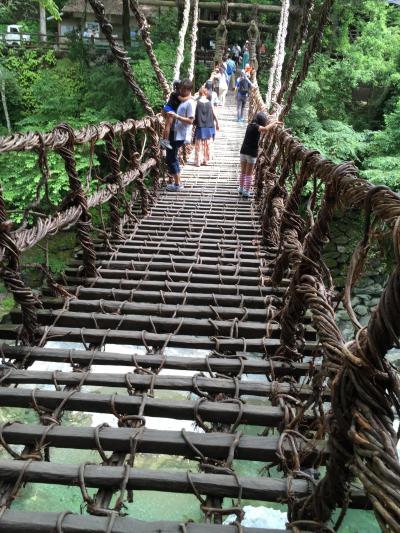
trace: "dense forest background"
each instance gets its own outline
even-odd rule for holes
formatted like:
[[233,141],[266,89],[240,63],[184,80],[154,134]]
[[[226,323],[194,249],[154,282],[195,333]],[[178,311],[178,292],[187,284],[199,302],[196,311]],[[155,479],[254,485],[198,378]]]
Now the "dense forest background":
[[[355,160],[363,176],[375,183],[383,183],[400,191],[400,6],[390,4],[385,0],[336,0],[329,27],[326,31],[321,52],[317,55],[308,77],[299,90],[287,123],[308,147],[317,149],[334,161]],[[72,40],[67,57],[59,58],[54,51],[43,51],[26,48],[13,50],[0,49],[0,77],[8,107],[12,131],[46,130],[61,122],[69,122],[75,127],[102,121],[114,121],[141,115],[141,109],[133,99],[119,69],[108,54],[96,55],[77,38]],[[17,165],[14,156],[3,156],[0,161],[0,175],[7,200],[15,209],[22,208],[33,195],[36,182],[40,179],[36,154],[21,154]],[[171,79],[175,57],[178,29],[178,12],[171,8],[156,19],[151,28],[156,54],[167,77]],[[5,0],[0,7],[0,32],[6,24],[19,23],[28,31],[38,31],[38,2],[34,0]],[[154,108],[161,108],[162,96],[141,42],[128,49],[135,74]],[[52,198],[56,201],[67,187],[62,162],[55,156],[50,156]],[[208,73],[204,65],[196,65],[196,86],[206,81]],[[63,6],[63,0],[47,0],[42,2],[52,14]],[[86,172],[89,164],[87,154],[79,153],[79,171]],[[0,104],[0,136],[8,133],[3,109]],[[268,63],[259,74],[260,85],[265,88],[268,72]],[[266,38],[266,44],[270,59],[273,52],[273,38]],[[242,42],[247,38],[243,31]]]

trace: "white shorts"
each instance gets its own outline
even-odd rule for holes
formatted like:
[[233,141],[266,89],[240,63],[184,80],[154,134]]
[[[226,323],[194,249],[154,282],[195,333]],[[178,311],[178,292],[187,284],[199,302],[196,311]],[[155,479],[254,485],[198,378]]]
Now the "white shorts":
[[257,160],[257,157],[255,157],[248,155],[244,154],[240,154],[240,161],[243,162],[249,163],[251,164],[255,164]]

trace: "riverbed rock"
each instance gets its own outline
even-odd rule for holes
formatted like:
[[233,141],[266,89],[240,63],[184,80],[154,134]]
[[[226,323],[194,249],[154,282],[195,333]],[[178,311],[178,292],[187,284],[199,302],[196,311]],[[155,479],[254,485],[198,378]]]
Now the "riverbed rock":
[[359,305],[355,307],[354,310],[357,314],[358,315],[362,317],[368,315],[369,312],[367,307],[364,305]]

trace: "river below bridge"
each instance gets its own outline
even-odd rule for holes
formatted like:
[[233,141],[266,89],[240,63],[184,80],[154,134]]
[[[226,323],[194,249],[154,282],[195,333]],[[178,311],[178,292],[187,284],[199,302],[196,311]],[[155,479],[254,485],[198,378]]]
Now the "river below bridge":
[[[202,518],[198,501],[194,495],[147,491],[135,491],[133,503],[127,503],[125,511],[131,516],[138,519],[150,521],[159,519],[184,522],[190,519],[201,522]],[[82,498],[79,487],[72,486],[68,487],[55,485],[28,484],[20,493],[13,505],[13,510],[61,512],[66,509],[75,513],[81,512]],[[246,515],[251,524],[257,527],[282,527],[285,519],[284,514],[264,509],[283,510],[283,506],[275,503],[266,504],[259,501],[242,500],[243,505],[252,507]],[[182,457],[137,453],[134,467],[150,469],[197,471],[197,462],[188,460]],[[380,531],[372,511],[348,511],[344,524],[339,531],[345,533],[376,533]],[[116,428],[118,420],[113,415],[89,413],[65,412],[63,419],[64,425],[96,427],[104,422]],[[88,462],[99,463],[101,459],[97,451],[77,450],[50,448],[51,461],[67,464]],[[146,427],[150,429],[174,430],[178,431],[183,428],[191,431],[195,430],[192,421],[146,417]],[[0,416],[2,421],[17,420],[28,423],[37,423],[37,415],[31,410],[4,408]],[[264,463],[238,460],[233,463],[238,474],[244,476],[257,476]],[[61,370],[70,371],[70,365],[41,362],[35,362],[31,369],[46,371]],[[106,345],[106,351],[130,353],[144,353],[143,347]],[[206,356],[203,350],[183,350],[168,348],[165,354],[179,356]],[[186,399],[189,393],[155,390],[155,396],[160,398]],[[132,367],[95,366],[91,372],[132,372]],[[122,393],[121,389],[113,389],[109,387],[83,387],[82,391],[105,394]],[[56,348],[84,348],[77,344],[50,342],[47,346]],[[245,396],[247,403],[268,405],[267,401],[257,397]],[[246,433],[256,435],[265,428],[252,426],[246,428]],[[178,374],[178,371],[161,370],[161,376],[170,373]],[[249,379],[266,379],[261,376],[249,375]],[[181,371],[181,375],[193,375],[191,371]],[[54,388],[42,384],[40,388]],[[89,489],[89,493],[93,495],[95,491]],[[0,456],[4,457],[5,452],[1,451]]]

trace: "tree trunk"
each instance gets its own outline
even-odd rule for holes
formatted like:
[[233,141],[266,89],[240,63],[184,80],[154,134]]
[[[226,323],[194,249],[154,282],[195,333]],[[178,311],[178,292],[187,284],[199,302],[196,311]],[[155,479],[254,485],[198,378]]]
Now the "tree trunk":
[[11,133],[11,124],[9,115],[7,102],[6,95],[6,87],[5,80],[3,76],[1,69],[0,72],[0,90],[3,109],[4,114],[7,128],[9,133]]
[[42,42],[46,42],[47,40],[47,26],[46,11],[44,7],[42,6],[40,2],[39,1],[39,6],[40,26],[40,41]]
[[123,15],[122,20],[123,30],[122,34],[124,47],[125,46],[130,46],[131,44],[130,23],[130,17],[129,0],[123,0]]

